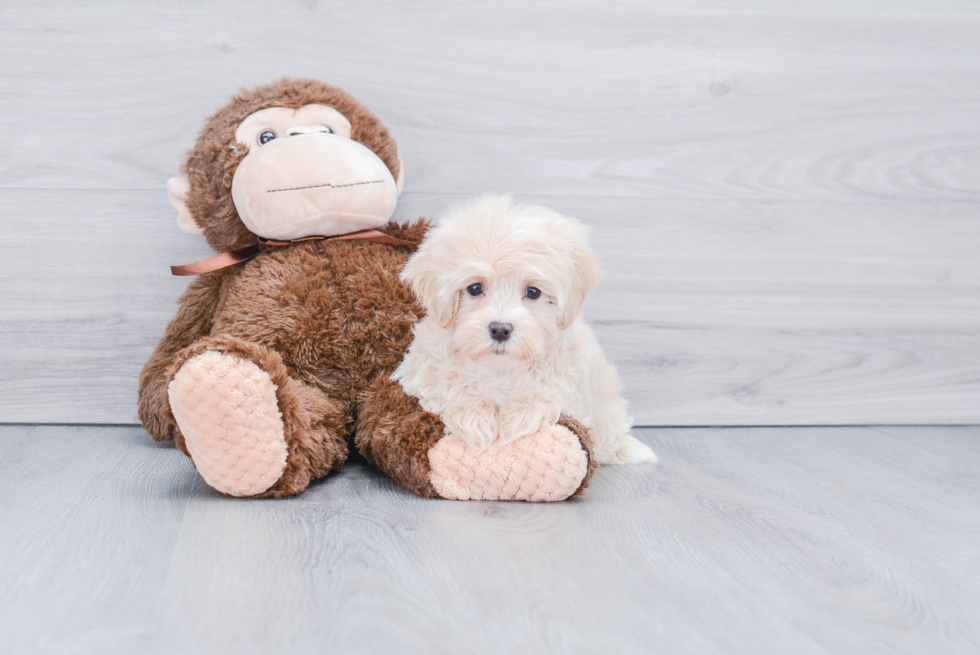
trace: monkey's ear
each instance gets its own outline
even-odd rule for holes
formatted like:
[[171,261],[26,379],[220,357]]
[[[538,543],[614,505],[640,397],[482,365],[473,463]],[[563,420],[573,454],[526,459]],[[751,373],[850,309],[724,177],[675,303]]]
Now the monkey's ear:
[[193,219],[186,205],[186,198],[190,188],[189,179],[185,176],[171,177],[167,183],[168,196],[170,204],[178,211],[178,218],[177,220],[179,228],[188,234],[203,235],[204,231]]
[[398,175],[396,179],[396,190],[398,195],[400,196],[402,192],[404,183],[404,165],[400,156],[401,155],[397,155],[399,164],[399,170]]

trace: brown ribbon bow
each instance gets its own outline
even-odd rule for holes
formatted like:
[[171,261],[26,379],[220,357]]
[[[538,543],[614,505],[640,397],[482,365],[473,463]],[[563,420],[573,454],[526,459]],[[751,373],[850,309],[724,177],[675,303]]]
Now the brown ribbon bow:
[[332,236],[312,236],[286,241],[278,241],[259,237],[259,243],[231,251],[219,254],[203,260],[185,265],[171,266],[172,275],[183,276],[197,275],[225,268],[252,258],[260,252],[308,241],[358,240],[397,246],[405,246],[414,250],[418,247],[418,243],[393,237],[378,230],[371,229],[347,234]]

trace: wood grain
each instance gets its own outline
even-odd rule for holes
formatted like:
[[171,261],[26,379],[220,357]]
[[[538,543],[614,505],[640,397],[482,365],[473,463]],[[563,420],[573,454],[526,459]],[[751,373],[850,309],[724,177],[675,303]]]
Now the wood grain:
[[263,83],[285,74],[322,78],[348,88],[385,119],[401,143],[409,192],[511,191],[524,194],[629,195],[694,198],[980,200],[980,85],[980,13],[971,2],[835,3],[679,3],[512,2],[480,4],[448,2],[244,2],[229,4],[62,3],[56,12],[35,3],[3,3],[0,14],[0,186],[8,188],[161,188],[202,124],[239,86]]
[[643,430],[639,435],[661,455],[659,466],[604,467],[583,500],[553,505],[422,500],[361,464],[353,464],[292,500],[246,501],[222,497],[205,487],[186,458],[134,428],[1,427],[0,476],[7,489],[0,513],[0,642],[5,653],[84,652],[338,652],[501,653],[617,652],[974,653],[980,648],[980,575],[975,534],[980,518],[980,428],[759,428]]
[[448,1],[237,3],[61,3],[56,11],[31,1],[0,5],[0,208],[5,243],[0,263],[0,422],[134,423],[136,375],[172,314],[184,280],[166,277],[167,266],[210,255],[199,240],[177,233],[162,189],[205,118],[236,89],[287,74],[321,78],[348,88],[385,119],[399,141],[408,179],[398,218],[432,215],[461,194],[508,191],[582,218],[594,226],[594,239],[608,275],[586,310],[610,355],[619,366],[639,425],[926,423],[980,422],[980,224],[980,8],[972,1],[835,0],[809,5],[748,0],[459,4]]
[[[545,203],[588,222],[606,276],[585,310],[610,358],[620,367],[638,425],[937,423],[980,423],[980,226],[969,204],[831,203],[770,203],[529,196],[524,200]],[[11,223],[6,257],[0,260],[0,336],[0,422],[136,423],[136,377],[174,312],[175,301],[187,280],[169,276],[168,264],[194,261],[210,254],[202,240],[176,231],[174,214],[161,191],[0,191],[0,209]],[[400,202],[399,220],[437,215],[454,197],[407,193]]]

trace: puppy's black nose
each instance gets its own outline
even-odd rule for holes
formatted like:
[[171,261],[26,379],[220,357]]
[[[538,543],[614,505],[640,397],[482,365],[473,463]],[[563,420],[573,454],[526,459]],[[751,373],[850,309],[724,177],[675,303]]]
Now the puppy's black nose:
[[513,331],[513,325],[509,323],[492,322],[489,326],[489,332],[492,339],[498,342],[504,342],[509,339]]

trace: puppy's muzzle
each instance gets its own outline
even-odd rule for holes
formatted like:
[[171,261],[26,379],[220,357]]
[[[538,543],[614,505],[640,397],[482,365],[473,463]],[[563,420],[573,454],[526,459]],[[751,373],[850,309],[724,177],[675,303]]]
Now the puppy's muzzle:
[[502,343],[507,341],[513,332],[513,325],[510,323],[493,322],[489,324],[488,330],[491,337],[494,341]]

